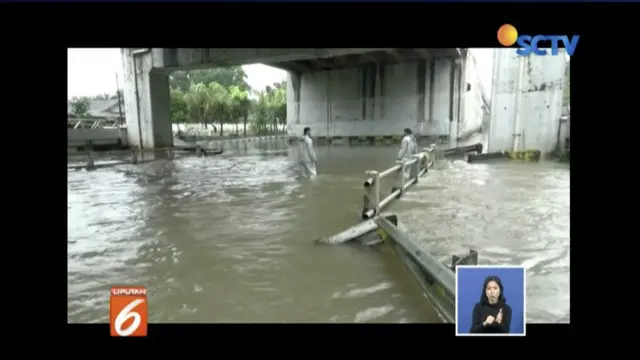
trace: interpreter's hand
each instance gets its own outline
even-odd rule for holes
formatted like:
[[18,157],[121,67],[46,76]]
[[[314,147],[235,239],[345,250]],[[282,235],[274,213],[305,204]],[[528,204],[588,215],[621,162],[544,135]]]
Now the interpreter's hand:
[[495,319],[493,316],[490,315],[488,316],[487,317],[483,323],[484,326],[489,325],[494,323]]
[[501,324],[503,315],[502,310],[501,308],[499,311],[499,312],[496,317],[495,320],[498,324]]

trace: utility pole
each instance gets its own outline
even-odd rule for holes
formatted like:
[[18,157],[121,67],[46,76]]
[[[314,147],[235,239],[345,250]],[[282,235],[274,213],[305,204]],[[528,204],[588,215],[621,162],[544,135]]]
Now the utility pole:
[[117,97],[119,111],[119,115],[120,119],[119,121],[122,126],[124,122],[123,120],[122,105],[121,92],[120,94],[119,84],[118,75],[116,72],[115,77],[116,75],[116,81],[117,89],[116,93]]

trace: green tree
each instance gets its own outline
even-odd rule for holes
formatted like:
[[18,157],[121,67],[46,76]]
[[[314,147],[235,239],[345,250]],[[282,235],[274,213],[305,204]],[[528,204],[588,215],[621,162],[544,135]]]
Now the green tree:
[[226,88],[233,86],[238,86],[241,90],[248,91],[250,88],[247,82],[247,76],[243,69],[239,67],[232,67],[216,68],[203,70],[177,71],[170,75],[170,86],[173,88],[179,88],[184,92],[188,91],[189,87],[193,84],[203,83],[208,86],[210,84],[214,82],[219,84]]
[[229,90],[230,95],[231,99],[231,113],[236,125],[236,134],[239,134],[238,123],[239,118],[243,118],[243,135],[247,136],[246,135],[248,115],[251,108],[251,104],[249,100],[249,93],[245,90],[240,89],[238,86],[232,86]]
[[[199,123],[204,124],[205,129],[211,124],[220,123],[220,135],[224,135],[224,123],[236,123],[236,134],[239,134],[239,119],[243,118],[243,134],[247,135],[247,126],[257,133],[277,130],[279,124],[286,124],[286,81],[275,83],[263,91],[254,91],[248,86],[246,73],[239,67],[232,67],[209,70],[177,71],[170,75],[172,121],[179,123]],[[253,121],[248,123],[252,114]]]
[[286,125],[287,108],[286,107],[286,86],[284,87],[278,88],[274,91],[272,101],[271,103],[272,105],[275,123],[278,124]]
[[188,92],[192,84],[188,76],[188,71],[175,71],[169,75],[169,80],[170,88],[175,89],[180,89],[184,93]]
[[215,82],[211,82],[208,87],[208,98],[210,113],[212,121],[216,118],[218,118],[220,123],[220,135],[224,136],[224,123],[228,122],[231,110],[231,100],[230,95],[226,88],[220,84]]
[[267,110],[269,122],[272,126],[272,131],[278,131],[278,124],[286,124],[286,87],[281,83],[276,83],[273,87],[267,86],[265,90],[266,102],[268,110]]
[[268,101],[268,97],[266,91],[262,91],[258,93],[258,98],[254,105],[253,110],[255,114],[255,122],[254,124],[255,128],[253,129],[255,133],[261,133],[267,131],[267,126],[270,122],[270,118]]
[[187,123],[189,116],[189,108],[187,102],[185,98],[185,94],[179,89],[172,89],[170,94],[171,96],[171,116],[172,122],[177,123],[179,129],[181,123]]
[[71,108],[71,112],[75,117],[81,118],[89,116],[89,112],[90,108],[91,100],[89,97],[73,97],[70,101]]
[[286,91],[286,80],[282,80],[282,81],[274,83],[273,86],[276,89],[282,89]]
[[189,89],[188,93],[186,94],[185,99],[190,117],[195,120],[195,122],[204,124],[206,130],[207,126],[207,116],[209,112],[209,107],[210,103],[209,96],[209,92],[207,86],[202,83],[197,84],[192,84]]

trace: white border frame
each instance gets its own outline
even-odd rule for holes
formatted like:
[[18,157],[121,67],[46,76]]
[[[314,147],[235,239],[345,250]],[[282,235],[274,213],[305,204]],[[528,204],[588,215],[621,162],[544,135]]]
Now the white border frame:
[[[457,265],[455,272],[455,288],[456,292],[455,301],[455,336],[509,336],[507,337],[515,336],[526,336],[526,328],[527,326],[526,322],[527,318],[526,314],[527,310],[527,270],[524,266],[508,265]],[[491,333],[487,334],[479,333],[459,333],[458,323],[458,288],[459,270],[460,268],[495,269],[519,269],[523,270],[523,333],[509,333],[505,334],[497,333]]]

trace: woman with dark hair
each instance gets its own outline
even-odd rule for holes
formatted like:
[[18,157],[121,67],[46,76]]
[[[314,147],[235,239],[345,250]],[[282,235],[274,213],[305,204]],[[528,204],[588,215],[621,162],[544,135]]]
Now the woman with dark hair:
[[510,306],[506,304],[506,299],[504,296],[504,287],[499,277],[495,276],[488,276],[484,282],[480,302],[475,305],[473,311],[472,323],[470,333],[509,333],[512,313]]

